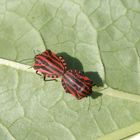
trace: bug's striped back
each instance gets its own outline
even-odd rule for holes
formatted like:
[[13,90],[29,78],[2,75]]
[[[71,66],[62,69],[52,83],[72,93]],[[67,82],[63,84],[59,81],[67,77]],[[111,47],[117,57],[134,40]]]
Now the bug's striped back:
[[42,73],[42,74],[47,76],[48,77],[53,77],[53,75],[56,79],[56,77],[60,77],[65,71],[66,67],[64,62],[54,53],[49,50],[47,50],[42,53],[35,56],[35,61],[34,66],[33,66],[35,70],[36,70],[40,73]]
[[81,99],[87,96],[92,93],[92,81],[87,77],[79,71],[77,70],[68,70],[63,76],[62,80],[62,84],[66,92],[70,93],[71,94],[77,98],[77,99]]

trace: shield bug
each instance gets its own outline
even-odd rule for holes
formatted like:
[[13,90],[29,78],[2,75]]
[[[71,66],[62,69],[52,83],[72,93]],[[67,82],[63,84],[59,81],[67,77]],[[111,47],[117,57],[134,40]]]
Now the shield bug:
[[35,57],[35,64],[34,62],[33,67],[36,71],[36,73],[40,75],[43,74],[44,78],[45,81],[49,81],[45,79],[48,77],[53,79],[50,80],[56,80],[56,78],[58,78],[64,74],[67,68],[67,63],[66,65],[65,61],[62,56],[58,56],[50,50],[47,50],[41,53],[42,54],[37,54]]
[[92,93],[92,91],[93,81],[88,78],[88,77],[84,75],[84,73],[78,70],[67,70],[64,74],[61,81],[66,93],[69,93],[73,95],[74,96],[79,100],[85,97],[86,97]]

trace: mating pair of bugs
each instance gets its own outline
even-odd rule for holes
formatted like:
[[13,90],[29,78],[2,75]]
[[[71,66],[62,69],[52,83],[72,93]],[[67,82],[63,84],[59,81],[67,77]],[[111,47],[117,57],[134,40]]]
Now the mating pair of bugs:
[[85,76],[83,72],[78,70],[69,70],[67,69],[67,65],[65,61],[62,56],[57,56],[56,54],[49,50],[47,50],[41,53],[42,54],[37,54],[35,57],[35,63],[33,64],[33,68],[35,69],[37,74],[41,75],[41,73],[44,77],[44,80],[47,81],[49,80],[45,79],[48,77],[52,79],[50,80],[56,80],[56,78],[62,77],[61,81],[62,83],[62,85],[66,93],[69,93],[76,97],[78,100],[83,98],[86,97],[92,93],[92,91],[93,81],[91,80],[86,76]]

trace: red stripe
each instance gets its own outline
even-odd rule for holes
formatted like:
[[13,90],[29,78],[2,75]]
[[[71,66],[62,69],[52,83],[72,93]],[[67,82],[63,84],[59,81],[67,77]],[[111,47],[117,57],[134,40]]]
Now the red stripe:
[[[35,69],[44,74],[46,74],[46,73],[50,75],[51,73],[52,75],[53,71],[48,69],[45,67],[45,69],[44,69],[41,67],[46,65],[42,64],[41,60],[37,60],[36,58],[36,62],[37,62],[39,63],[35,63],[34,66]],[[37,68],[36,69],[36,67],[37,67]]]
[[[56,72],[58,75],[61,75],[64,72],[61,70],[60,72],[57,68],[55,68],[56,66],[55,65],[50,65],[50,63],[47,63],[51,61],[46,62],[46,59],[44,57],[42,57],[41,58],[39,57],[39,59],[37,59],[36,61],[40,62],[41,65],[45,66],[47,69],[50,69],[51,71],[53,71],[54,75]],[[41,60],[45,61],[45,62],[48,64],[48,66],[42,62]],[[52,62],[51,64],[53,64]],[[41,59],[41,60],[38,60]],[[55,66],[55,67],[52,66]]]
[[[82,78],[84,80],[84,82],[78,78],[75,79],[81,83],[86,86],[87,90],[91,88],[86,84],[87,83],[86,80],[83,77],[85,77],[85,76],[82,76]],[[69,72],[68,74],[70,74],[71,76],[73,76],[73,74]],[[75,73],[76,75],[77,73]],[[81,78],[81,75],[80,75]],[[79,73],[78,74],[79,75]],[[87,77],[86,77],[87,78]],[[86,83],[85,83],[86,82]]]
[[[63,80],[65,80],[66,83],[68,83],[68,84],[70,87],[73,87],[75,91],[76,90],[77,94],[80,94],[82,97],[85,97],[88,94],[88,91],[85,90],[85,88],[81,91],[81,92],[80,91],[76,89],[76,87],[71,86],[71,83],[68,82],[66,81],[67,79],[71,79],[73,84],[74,83],[77,87],[81,88],[81,86],[77,85],[77,83],[75,81],[73,81],[73,79],[71,79],[71,77],[69,77],[69,76],[67,77],[66,75],[65,76],[66,78],[63,78]],[[84,91],[85,92],[85,94],[84,93],[82,93],[82,91]],[[66,80],[65,80],[66,79]]]
[[[34,66],[40,67],[43,66],[44,68],[45,69],[41,68],[40,69],[39,67],[40,71],[44,71],[44,72],[48,70],[47,69],[50,71],[49,74],[51,71],[51,74],[56,75],[60,75],[60,73],[54,70],[48,66],[47,66],[43,64],[35,64]],[[42,69],[43,70],[41,70],[41,69]],[[47,73],[48,72],[46,72],[46,73]]]
[[77,94],[72,91],[69,87],[66,88],[69,90],[71,94],[77,98],[78,98]]
[[[35,64],[34,66],[36,70],[37,70],[42,73],[47,74],[52,74],[53,72],[51,70],[44,68],[41,67],[43,66],[39,64]],[[37,67],[37,68],[36,69],[36,67]]]
[[83,79],[86,84],[92,87],[92,85],[93,84],[89,83],[93,81],[91,80],[86,76],[83,75],[81,71],[77,70],[71,70],[69,71],[75,74],[79,77],[79,76]]
[[46,73],[50,75],[53,73],[50,72],[39,68],[38,71],[44,74],[45,76],[46,74]]
[[82,79],[84,79],[87,84],[91,86],[93,85],[90,83],[94,82],[87,77],[83,75],[81,75]]
[[[70,78],[76,86],[80,88],[82,87],[76,83],[71,77],[72,77],[74,76],[70,73],[68,73],[72,76],[70,76],[66,74],[65,73],[65,78],[66,76],[69,80]],[[81,91],[83,91],[87,94],[88,94],[89,86],[87,90],[85,88]],[[77,78],[76,80],[83,84],[85,87],[85,85],[88,86],[86,84],[81,81]],[[82,94],[84,94],[83,92]],[[68,76],[69,77],[67,77],[67,76]]]
[[[57,55],[51,52],[51,55],[50,54],[48,55],[48,53],[46,52],[44,54],[47,54],[45,56],[50,57],[54,62],[57,63],[58,65],[61,66],[62,69],[64,69],[63,64],[61,61],[58,56],[56,56]],[[60,63],[59,62],[60,62]],[[61,65],[60,65],[61,64]]]
[[[76,90],[76,93],[73,90],[75,90],[75,89],[73,89],[73,87],[71,87],[71,85],[66,82],[66,80],[63,78],[64,82],[67,83],[66,87],[68,89],[73,96],[79,97],[77,96],[77,90]],[[69,85],[69,87],[67,85]],[[72,88],[73,90],[71,90]],[[70,88],[69,88],[70,87]]]
[[[65,61],[63,58],[63,57],[60,58],[54,53],[50,50],[47,50],[43,52],[42,55],[46,55],[44,56],[49,57],[56,63],[64,70],[64,65],[61,61],[60,59],[62,58],[64,61]],[[61,62],[61,66],[60,64]],[[60,63],[59,64],[59,62],[60,62]]]
[[[49,66],[47,67],[44,63],[43,64],[41,60],[37,59],[35,60],[40,63],[35,63],[34,66],[41,66],[39,67],[44,66],[46,68],[44,69],[48,69],[50,72],[51,70],[51,74],[58,73],[59,76],[61,74],[55,71],[54,73],[53,68],[52,70]],[[42,69],[44,68],[39,68]],[[46,70],[46,71],[47,71],[47,70]]]
[[63,73],[63,70],[58,67],[55,65],[53,64],[55,63],[53,63],[47,59],[42,56],[39,56],[39,58],[43,60],[49,64],[50,65],[54,67],[56,68],[54,69],[59,69],[57,70],[61,73]]
[[[46,56],[48,57],[44,59],[49,59],[47,60],[53,62],[51,63],[58,65],[56,66],[63,70],[64,68],[64,67],[62,63],[59,58],[56,57],[55,59],[54,56]],[[41,55],[44,57],[47,57],[43,55]]]

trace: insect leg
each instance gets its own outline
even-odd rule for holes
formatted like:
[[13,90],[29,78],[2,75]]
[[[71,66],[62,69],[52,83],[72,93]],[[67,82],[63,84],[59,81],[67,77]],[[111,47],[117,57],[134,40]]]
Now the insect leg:
[[90,103],[91,105],[90,97],[88,97],[89,99],[88,110],[89,112],[90,108]]
[[[44,81],[55,81],[53,80],[57,81],[57,78],[56,80],[57,76],[49,75],[44,75]],[[46,77],[49,77],[53,79],[46,79]]]
[[29,69],[33,68],[33,66],[31,66],[27,69]]
[[58,81],[55,79],[46,79],[46,76],[44,76],[44,81]]
[[40,76],[43,76],[37,71],[36,70],[36,74]]

